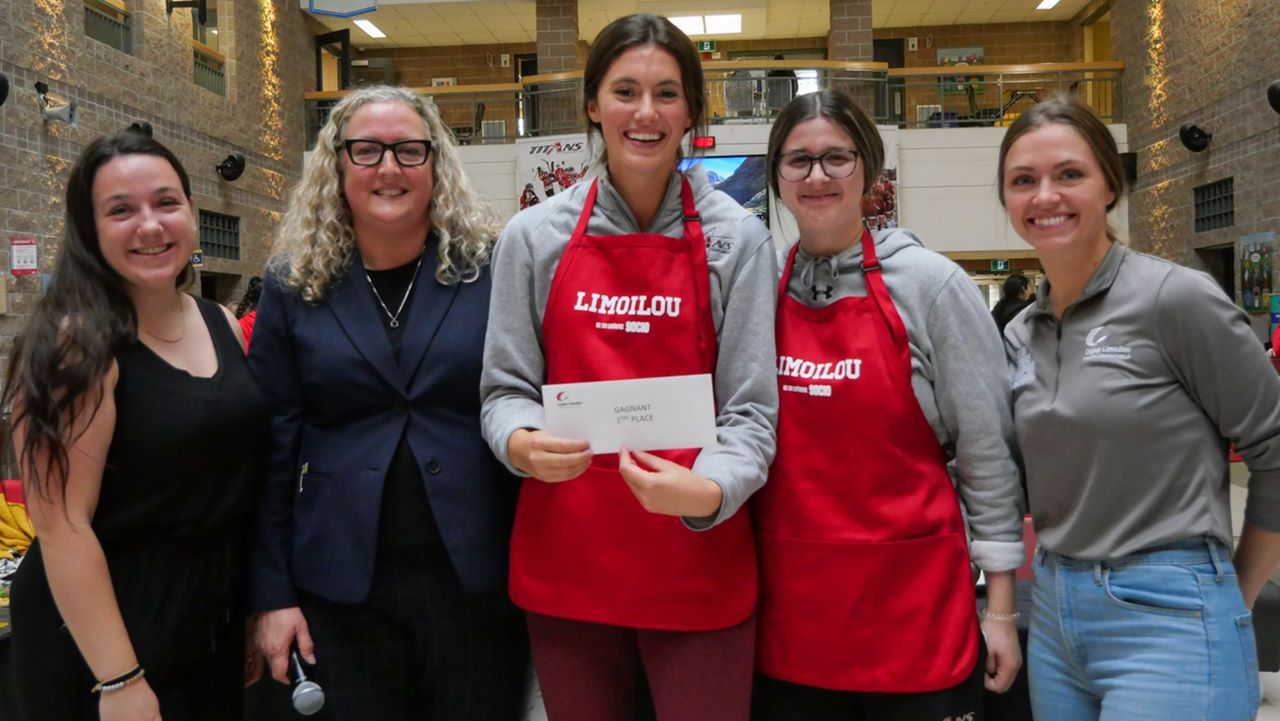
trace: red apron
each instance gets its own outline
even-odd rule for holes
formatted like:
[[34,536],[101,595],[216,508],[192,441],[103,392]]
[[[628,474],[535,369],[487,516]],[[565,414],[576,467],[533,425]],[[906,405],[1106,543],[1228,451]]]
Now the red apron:
[[777,458],[753,509],[759,531],[761,570],[758,658],[761,673],[786,681],[835,690],[911,693],[954,687],[972,672],[977,659],[978,635],[974,594],[962,516],[942,450],[913,393],[907,332],[883,282],[871,235],[864,231],[862,242],[867,296],[844,298],[822,309],[809,308],[786,295],[796,250],[790,254],[780,282],[776,331],[780,399]]
[[[645,512],[619,473],[617,454],[596,455],[585,474],[568,482],[551,484],[526,478],[518,502],[512,543],[510,593],[517,606],[541,614],[621,626],[673,630],[709,630],[737,625],[753,612],[757,590],[757,570],[750,521],[745,509],[711,530],[699,533],[685,528],[679,518]],[[688,181],[682,179],[684,237],[672,238],[656,234],[592,236],[585,232],[596,199],[597,183],[591,184],[582,213],[552,282],[543,323],[547,384],[712,373],[718,349],[709,301],[709,277],[704,238]],[[700,451],[689,449],[659,453],[664,457],[690,467]]]

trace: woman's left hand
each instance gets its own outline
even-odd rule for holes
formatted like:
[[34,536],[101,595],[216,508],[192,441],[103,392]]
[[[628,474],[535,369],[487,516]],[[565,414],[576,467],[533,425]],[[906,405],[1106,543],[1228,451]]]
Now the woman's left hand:
[[1014,681],[1022,664],[1022,656],[1016,624],[1009,620],[984,619],[981,624],[988,651],[985,682],[986,689],[998,693],[1003,693],[1008,690]]
[[719,511],[723,498],[723,492],[718,484],[694,473],[689,468],[646,452],[622,449],[619,454],[619,471],[635,496],[645,510],[656,514],[697,518],[712,516]]

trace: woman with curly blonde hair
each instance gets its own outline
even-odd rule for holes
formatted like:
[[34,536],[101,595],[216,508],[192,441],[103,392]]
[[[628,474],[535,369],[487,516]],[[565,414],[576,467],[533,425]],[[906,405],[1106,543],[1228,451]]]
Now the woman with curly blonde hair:
[[249,365],[272,407],[268,472],[251,563],[250,606],[257,613],[256,638],[277,680],[287,682],[293,646],[326,691],[326,709],[332,719],[516,719],[520,711],[528,650],[522,620],[506,597],[506,560],[517,485],[489,452],[480,434],[477,388],[489,305],[488,255],[500,225],[464,174],[453,141],[434,108],[406,89],[380,86],[354,91],[333,107],[280,224],[260,303]]

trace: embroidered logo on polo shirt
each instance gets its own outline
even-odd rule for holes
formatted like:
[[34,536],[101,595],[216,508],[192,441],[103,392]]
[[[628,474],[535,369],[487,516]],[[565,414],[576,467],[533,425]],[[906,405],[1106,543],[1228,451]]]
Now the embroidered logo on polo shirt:
[[1127,360],[1132,356],[1132,349],[1129,345],[1109,344],[1105,342],[1111,337],[1106,331],[1104,326],[1099,326],[1090,330],[1086,337],[1085,342],[1086,347],[1083,356],[1085,360],[1102,359],[1110,359]]
[[1023,347],[1018,349],[1017,353],[1015,373],[1012,382],[1012,390],[1016,391],[1032,385],[1035,379],[1035,362],[1033,357],[1028,348]]

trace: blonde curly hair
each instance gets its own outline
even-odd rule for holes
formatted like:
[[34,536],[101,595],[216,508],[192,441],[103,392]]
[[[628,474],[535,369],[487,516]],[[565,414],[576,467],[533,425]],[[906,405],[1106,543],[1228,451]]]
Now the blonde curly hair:
[[445,285],[476,280],[502,227],[497,214],[476,192],[463,169],[451,132],[443,123],[436,109],[407,88],[379,85],[354,90],[333,107],[304,166],[301,179],[290,195],[285,214],[276,232],[270,264],[285,285],[296,289],[308,302],[319,302],[332,284],[339,280],[356,245],[349,206],[342,190],[341,156],[344,127],[357,110],[368,103],[401,102],[417,112],[426,124],[432,144],[433,192],[429,212],[430,225],[440,240],[435,277]]

